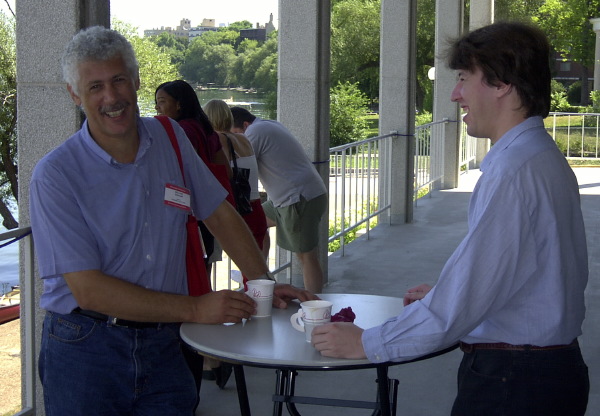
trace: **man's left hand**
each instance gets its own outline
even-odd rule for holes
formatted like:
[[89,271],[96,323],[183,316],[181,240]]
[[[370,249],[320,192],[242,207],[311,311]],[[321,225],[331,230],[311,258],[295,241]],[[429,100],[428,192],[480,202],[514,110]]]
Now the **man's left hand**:
[[363,329],[349,322],[336,322],[317,326],[313,329],[312,336],[312,344],[323,356],[336,358],[359,359],[364,359],[366,356],[362,343],[362,337]]
[[274,289],[273,306],[281,309],[285,309],[291,301],[297,299],[301,302],[311,300],[315,300],[320,299],[315,295],[306,290],[300,289],[288,284],[283,284],[277,283]]

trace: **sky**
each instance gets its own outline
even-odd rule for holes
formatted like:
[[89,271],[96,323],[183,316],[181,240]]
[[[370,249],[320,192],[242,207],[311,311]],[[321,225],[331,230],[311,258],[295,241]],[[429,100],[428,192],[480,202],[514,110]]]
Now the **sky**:
[[[278,29],[278,0],[147,0],[111,0],[111,18],[116,18],[137,27],[142,35],[144,30],[163,27],[170,27],[174,28],[179,25],[182,18],[189,18],[193,27],[201,24],[202,19],[215,19],[217,27],[222,23],[227,24],[243,20],[249,20],[254,27],[259,22],[262,26],[269,21],[270,16],[272,12],[275,26]],[[7,12],[6,0],[0,0],[0,9]],[[7,0],[15,12],[15,0]]]

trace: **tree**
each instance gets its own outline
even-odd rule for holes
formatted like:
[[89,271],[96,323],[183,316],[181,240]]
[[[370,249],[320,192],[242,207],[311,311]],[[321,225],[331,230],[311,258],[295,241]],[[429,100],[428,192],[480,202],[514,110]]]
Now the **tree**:
[[379,82],[380,20],[380,0],[346,0],[334,2],[332,7],[331,26],[331,85],[347,82],[357,84],[360,88],[370,99],[374,99],[378,96]]
[[533,19],[546,33],[553,48],[561,54],[563,58],[579,63],[582,67],[582,74],[581,103],[586,106],[589,101],[589,86],[588,81],[590,69],[594,65],[595,35],[589,19],[597,17],[600,11],[600,0],[571,0],[567,1],[561,0],[545,0],[538,13]]
[[184,56],[190,40],[179,37],[167,32],[163,32],[159,35],[148,38],[157,45],[162,51],[170,56],[172,65],[173,64],[178,70],[184,61]]
[[138,91],[138,102],[141,114],[146,115],[153,113],[154,104],[154,93],[157,86],[164,82],[174,80],[179,78],[178,72],[172,63],[169,55],[161,50],[155,43],[148,38],[140,38],[137,34],[137,30],[133,26],[117,20],[113,20],[112,25],[113,29],[117,31],[129,40],[134,50],[139,64],[140,80],[140,88]]
[[8,229],[18,228],[18,224],[11,211],[12,201],[18,201],[18,179],[16,127],[17,123],[16,92],[16,56],[15,23],[14,17],[9,17],[0,11],[0,132],[0,157],[2,162],[0,166],[0,214],[3,219],[3,225]]
[[367,125],[365,118],[366,113],[368,109],[367,105],[368,99],[364,93],[360,91],[357,83],[352,84],[347,81],[343,83],[339,83],[331,89],[330,96],[330,145],[333,147],[363,139],[366,131]]

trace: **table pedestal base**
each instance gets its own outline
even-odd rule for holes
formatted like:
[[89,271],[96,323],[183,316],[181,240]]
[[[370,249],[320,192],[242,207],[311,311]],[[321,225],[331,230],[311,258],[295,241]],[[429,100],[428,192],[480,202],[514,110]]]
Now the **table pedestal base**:
[[398,380],[388,378],[388,364],[377,365],[377,382],[378,386],[377,399],[375,402],[352,400],[332,399],[315,397],[295,396],[295,380],[298,373],[296,370],[284,369],[277,369],[276,389],[273,398],[274,405],[273,412],[273,416],[281,416],[284,402],[291,416],[300,416],[295,404],[303,404],[355,408],[374,409],[372,416],[395,416],[397,406]]

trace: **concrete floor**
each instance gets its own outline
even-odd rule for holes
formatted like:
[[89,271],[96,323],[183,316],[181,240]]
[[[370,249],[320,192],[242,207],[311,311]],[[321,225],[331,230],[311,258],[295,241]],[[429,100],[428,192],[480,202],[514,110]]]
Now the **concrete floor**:
[[[437,191],[419,202],[414,211],[414,223],[394,226],[381,225],[372,230],[368,241],[364,236],[347,246],[344,257],[334,253],[329,259],[329,283],[324,291],[328,293],[365,293],[401,297],[407,289],[421,283],[434,283],[446,261],[467,231],[466,218],[468,200],[479,173],[473,171],[462,175],[459,188],[447,191]],[[600,297],[600,168],[575,168],[582,196],[582,203],[586,224],[590,264],[590,277],[586,293],[587,313],[580,342],[584,357],[589,367],[591,387],[587,416],[600,415]],[[399,379],[398,415],[425,416],[449,416],[456,389],[455,376],[462,353],[456,350],[445,355],[428,360],[389,368],[391,378]],[[301,372],[297,380],[296,395],[373,400],[375,396],[375,370],[326,372]],[[201,391],[201,403],[196,415],[216,416],[240,414],[233,376],[224,390],[219,390],[213,382],[204,381]],[[250,404],[254,416],[272,414],[271,396],[275,388],[275,370],[245,367]],[[299,410],[305,415],[318,416],[340,415],[349,416],[371,414],[368,410],[298,405]]]

